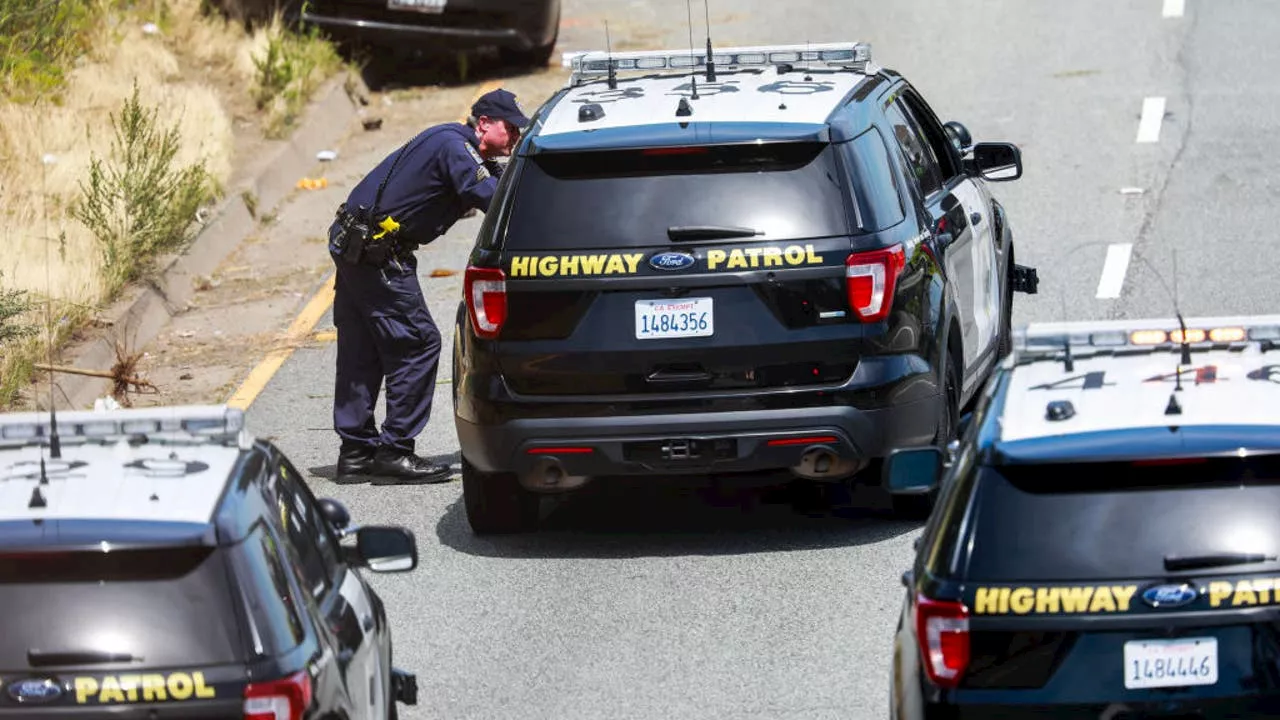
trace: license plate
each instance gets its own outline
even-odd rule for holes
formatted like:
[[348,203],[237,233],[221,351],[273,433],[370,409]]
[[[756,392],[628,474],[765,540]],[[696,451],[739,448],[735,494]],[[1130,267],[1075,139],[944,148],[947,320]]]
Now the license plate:
[[711,336],[714,330],[713,323],[713,298],[687,298],[676,300],[636,300],[635,305],[635,336],[639,339],[649,339],[699,337]]
[[1217,639],[1210,637],[1131,641],[1124,643],[1124,686],[1129,689],[1174,687],[1215,684],[1218,678],[1218,666]]
[[387,6],[389,10],[403,10],[437,14],[443,13],[448,0],[387,0]]

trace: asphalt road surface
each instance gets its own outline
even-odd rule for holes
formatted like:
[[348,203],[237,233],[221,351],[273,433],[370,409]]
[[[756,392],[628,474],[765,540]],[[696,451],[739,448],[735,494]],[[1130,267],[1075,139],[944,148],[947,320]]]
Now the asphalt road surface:
[[[720,496],[641,486],[591,493],[554,507],[539,535],[479,540],[468,531],[458,483],[414,488],[339,487],[330,482],[338,445],[330,427],[334,345],[296,352],[248,411],[252,430],[275,439],[311,477],[316,492],[348,502],[357,523],[404,523],[418,535],[422,566],[413,574],[373,577],[395,623],[396,663],[419,673],[420,706],[402,711],[404,718],[883,718],[887,715],[889,647],[917,525],[890,520],[875,508],[842,516],[812,517],[793,511],[785,495],[753,492]],[[1280,203],[1280,176],[1273,161],[1277,120],[1280,16],[1254,0],[1141,0],[1122,4],[1107,0],[921,0],[711,3],[718,45],[869,40],[879,63],[906,73],[942,118],[964,121],[976,140],[1012,140],[1024,149],[1025,175],[1019,183],[992,185],[1014,225],[1019,261],[1041,269],[1040,295],[1016,295],[1015,321],[1131,317],[1173,314],[1175,278],[1179,305],[1186,315],[1275,312],[1280,259],[1269,216]],[[688,46],[685,3],[566,0],[560,51],[603,46],[603,18],[630,47]],[[418,446],[423,455],[459,461],[451,414],[448,358],[462,275],[423,282],[446,343],[434,415]],[[473,217],[421,253],[423,274],[436,266],[461,267],[480,220]],[[704,43],[702,7],[694,5],[694,43]]]

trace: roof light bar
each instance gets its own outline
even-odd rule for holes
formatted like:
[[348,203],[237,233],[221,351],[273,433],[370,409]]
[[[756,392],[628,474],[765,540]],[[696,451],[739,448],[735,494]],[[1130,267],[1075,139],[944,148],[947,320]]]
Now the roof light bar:
[[[57,417],[58,434],[62,439],[75,438],[110,439],[135,435],[182,434],[201,437],[233,436],[244,430],[244,412],[238,408],[219,405],[215,406],[186,406],[120,409],[105,411],[60,411]],[[20,413],[0,414],[0,441],[29,441],[49,437],[49,414],[45,412],[24,412]]]
[[[1020,350],[1059,350],[1068,344],[1074,348],[1090,347],[1101,348],[1152,346],[1173,346],[1181,344],[1184,334],[1176,318],[1108,321],[1084,321],[1049,323],[1034,323],[1015,329],[1015,345]],[[1193,345],[1209,343],[1216,344],[1270,341],[1280,341],[1280,315],[1259,315],[1251,316],[1185,318],[1187,344]]]
[[[809,67],[851,68],[862,71],[871,61],[870,43],[860,42],[808,44],[711,48],[717,71],[748,67],[761,67],[802,63]],[[602,50],[563,53],[561,65],[572,69],[570,84],[576,85],[589,78],[608,76],[610,63],[616,72],[667,70],[687,70],[691,68],[706,68],[707,54],[684,49],[625,52],[610,52]]]

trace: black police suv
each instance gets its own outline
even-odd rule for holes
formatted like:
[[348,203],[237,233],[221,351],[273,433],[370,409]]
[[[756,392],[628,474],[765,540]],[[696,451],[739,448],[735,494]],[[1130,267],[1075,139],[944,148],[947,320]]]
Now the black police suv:
[[983,718],[1183,719],[1280,717],[1280,401],[1280,365],[1275,358],[1280,316],[1191,320],[1125,321],[1030,326],[977,403],[949,466],[936,447],[896,450],[883,465],[890,487],[899,492],[922,492],[940,480],[943,491],[920,539],[912,568],[904,574],[905,595],[892,651],[891,717],[903,720]]
[[[983,183],[1020,177],[1021,155],[1013,144],[970,144],[964,126],[940,123],[919,93],[900,75],[871,66],[867,44],[716,49],[713,73],[700,53],[693,72],[687,51],[588,54],[573,59],[574,77],[539,109],[502,178],[471,255],[454,333],[454,397],[468,519],[478,534],[523,529],[535,522],[539,494],[572,491],[594,477],[781,471],[819,482],[847,479],[897,445],[950,440],[957,417],[1007,347],[1013,290],[1034,288],[1032,270],[1015,267],[1012,225]],[[930,497],[899,497],[900,510],[926,515]]]
[[417,565],[416,539],[402,527],[351,527],[346,509],[332,499],[317,500],[292,464],[274,444],[244,435],[242,415],[235,409],[190,407],[66,413],[0,415],[0,718],[234,718],[238,720],[299,720],[303,718],[396,718],[397,703],[416,704],[415,676],[393,668],[392,634],[382,602],[360,572],[407,572]]

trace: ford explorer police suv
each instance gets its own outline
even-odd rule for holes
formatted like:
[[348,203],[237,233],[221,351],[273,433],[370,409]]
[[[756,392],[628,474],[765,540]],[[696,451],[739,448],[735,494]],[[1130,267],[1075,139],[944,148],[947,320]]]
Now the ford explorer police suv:
[[179,407],[92,412],[0,414],[0,718],[223,718],[241,720],[299,720],[303,718],[395,718],[397,702],[416,704],[416,679],[393,667],[391,632],[382,603],[359,572],[407,572],[417,565],[415,538],[398,527],[351,527],[346,510],[337,501],[315,499],[297,470],[273,443],[248,436],[240,410],[218,407]]
[[[959,413],[1007,347],[1013,289],[1034,289],[1034,272],[1016,266],[1011,223],[983,183],[1020,177],[1020,153],[1009,143],[971,143],[962,124],[942,125],[919,93],[899,74],[873,66],[866,43],[794,46],[618,53],[591,52],[571,58],[572,78],[538,110],[504,174],[471,254],[454,333],[454,397],[466,510],[476,533],[522,530],[536,523],[539,494],[569,492],[596,477],[784,471],[818,482],[846,480],[895,445],[950,440]],[[926,496],[898,498],[903,510],[928,513]]]
[[891,706],[893,718],[1110,718],[1260,718],[1280,716],[1280,357],[1280,316],[1034,324],[1016,334],[1014,353],[998,369],[980,399],[951,460],[934,447],[897,450],[884,464],[889,486],[898,492],[921,492],[940,480],[943,490],[920,539],[914,565],[903,577],[906,590],[892,658]]

